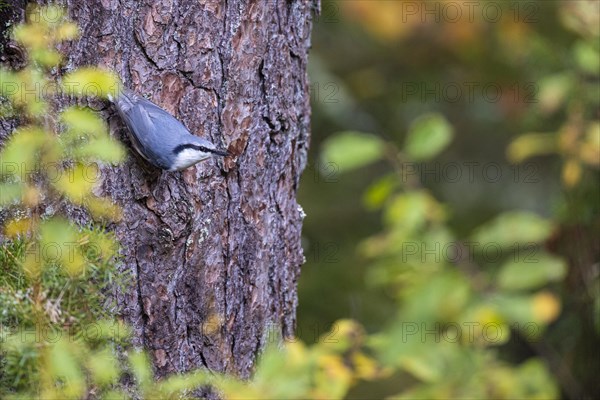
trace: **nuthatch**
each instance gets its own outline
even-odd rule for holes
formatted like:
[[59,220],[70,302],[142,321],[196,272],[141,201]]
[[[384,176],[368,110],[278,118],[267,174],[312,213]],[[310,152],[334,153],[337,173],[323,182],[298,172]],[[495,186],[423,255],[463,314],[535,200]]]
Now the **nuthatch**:
[[227,151],[220,150],[211,142],[191,134],[185,126],[167,112],[155,104],[127,89],[123,89],[116,100],[109,98],[115,105],[118,112],[128,128],[128,134],[134,148],[141,156],[151,164],[164,170],[175,171],[187,168],[214,155],[221,156],[228,156]]

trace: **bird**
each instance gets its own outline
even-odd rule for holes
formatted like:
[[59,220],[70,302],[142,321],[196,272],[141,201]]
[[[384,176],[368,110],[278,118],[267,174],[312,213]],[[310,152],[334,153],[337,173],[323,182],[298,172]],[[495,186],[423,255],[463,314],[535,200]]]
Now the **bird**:
[[165,110],[150,101],[128,89],[122,88],[115,100],[114,96],[109,95],[109,100],[114,104],[119,115],[127,127],[128,135],[135,150],[149,163],[154,166],[167,171],[177,171],[185,169],[199,162],[215,156],[220,156],[224,157],[229,155],[228,151],[220,149],[212,142],[194,135],[179,121]]

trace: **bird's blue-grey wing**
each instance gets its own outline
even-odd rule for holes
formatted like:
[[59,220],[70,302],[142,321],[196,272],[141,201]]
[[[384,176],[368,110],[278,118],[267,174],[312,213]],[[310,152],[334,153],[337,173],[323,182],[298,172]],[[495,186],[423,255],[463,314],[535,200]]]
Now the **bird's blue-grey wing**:
[[157,144],[164,143],[164,138],[157,137],[158,134],[162,134],[161,130],[157,128],[148,111],[150,107],[158,108],[154,104],[136,95],[130,94],[124,96],[119,105],[124,109],[121,115],[129,128],[129,136],[133,146],[140,155],[149,162],[162,168],[168,165],[168,160],[164,160],[164,154],[157,154],[153,149]]

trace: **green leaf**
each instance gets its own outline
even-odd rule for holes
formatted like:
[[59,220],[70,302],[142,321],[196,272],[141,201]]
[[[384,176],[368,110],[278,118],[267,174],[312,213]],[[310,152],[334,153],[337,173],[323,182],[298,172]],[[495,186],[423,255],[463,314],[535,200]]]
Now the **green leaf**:
[[[129,326],[121,321],[117,320],[103,319],[95,323],[95,327],[97,328],[98,335],[96,338],[99,340],[109,339],[118,342],[123,341],[131,336],[131,331]],[[104,254],[102,249],[95,249],[94,251],[98,253]],[[114,243],[106,243],[106,245],[110,245],[114,246],[116,244]],[[104,259],[109,259],[105,254]]]
[[146,353],[141,351],[137,351],[130,354],[128,358],[130,365],[140,387],[143,388],[151,384],[152,380],[152,372],[150,367],[150,363],[148,357]]
[[109,391],[104,393],[101,398],[103,400],[129,400],[131,397],[128,393],[122,390],[111,390]]
[[572,89],[574,82],[573,76],[569,73],[561,73],[545,77],[539,81],[539,88],[540,86],[539,97],[540,106],[545,112],[550,113],[558,109],[564,102],[570,90]]
[[79,69],[63,78],[62,85],[67,94],[79,96],[98,96],[106,99],[109,95],[116,96],[119,90],[120,84],[119,78],[114,73],[97,68],[89,67]]
[[558,150],[557,141],[557,135],[553,133],[527,133],[518,137],[509,144],[507,151],[507,158],[512,163],[519,163],[530,157],[543,154],[548,154],[556,152]]
[[93,195],[92,190],[99,180],[99,175],[97,167],[93,164],[84,165],[79,163],[72,168],[62,171],[57,179],[52,182],[55,188],[69,198],[69,200],[76,204],[83,204],[85,200]]
[[381,208],[383,205],[390,197],[394,191],[399,185],[399,177],[394,174],[389,174],[374,182],[367,190],[363,196],[363,202],[368,210],[375,210]]
[[347,131],[338,133],[328,139],[323,143],[321,157],[324,163],[332,163],[338,166],[340,172],[348,171],[362,167],[381,159],[385,146],[384,141],[375,135],[352,131]]
[[557,296],[548,291],[543,290],[533,294],[518,292],[499,292],[489,298],[490,302],[499,314],[503,315],[507,320],[518,325],[513,324],[512,326],[521,329],[528,339],[534,339],[539,336],[543,327],[554,320],[560,314],[561,304]]
[[453,128],[443,116],[439,114],[427,114],[420,117],[414,121],[409,130],[406,140],[404,150],[413,160],[427,160],[434,157],[446,148],[453,138]]
[[53,218],[43,222],[40,228],[41,236],[39,251],[43,260],[48,264],[53,264],[57,263],[63,266],[68,273],[72,276],[76,276],[83,271],[85,260],[79,250],[79,233],[74,226],[64,219],[60,218]]
[[424,192],[409,192],[394,197],[390,204],[385,210],[384,220],[391,226],[394,226],[410,232],[418,229],[425,225],[427,214],[427,198],[428,194]]
[[490,296],[489,300],[490,304],[495,308],[497,312],[506,318],[506,320],[512,323],[516,322],[523,325],[537,321],[534,316],[533,303],[533,296],[506,292],[504,293]]
[[112,383],[118,378],[119,374],[118,363],[113,354],[112,349],[106,348],[92,354],[89,359],[88,364],[92,375],[93,381],[100,385],[104,385]]
[[71,398],[78,398],[83,395],[85,387],[85,383],[81,368],[74,355],[78,348],[74,348],[72,343],[68,344],[66,340],[62,339],[52,346],[50,352],[50,365],[51,373],[54,379],[60,379],[64,381],[62,388],[62,394]]
[[54,50],[48,49],[39,49],[31,52],[30,51],[30,55],[33,60],[40,65],[47,67],[52,67],[56,66],[60,63],[62,59],[62,55],[58,52]]
[[5,184],[0,184],[0,206],[11,204],[16,202],[20,200],[24,189],[23,185],[16,183],[7,183]]
[[310,377],[305,366],[294,363],[290,356],[289,351],[279,349],[272,342],[265,350],[259,359],[255,375],[252,384],[256,387],[268,392],[272,398],[294,398],[300,393],[305,393],[310,384]]
[[52,244],[58,243],[61,247],[67,244],[75,243],[77,240],[77,232],[71,224],[65,219],[59,217],[55,217],[44,221],[40,227],[41,235],[41,242],[42,246],[46,247]]
[[2,79],[2,94],[8,98],[14,106],[24,109],[29,116],[40,116],[47,111],[48,105],[43,96],[42,91],[46,94],[51,93],[53,88],[45,76],[39,70],[31,68],[25,68],[15,74],[6,72],[0,75],[0,79]]
[[156,395],[161,398],[184,398],[184,393],[193,390],[202,385],[206,385],[212,383],[214,380],[211,372],[204,370],[198,370],[190,373],[182,374],[174,374],[160,381],[156,388]]
[[11,71],[1,68],[0,69],[0,94],[5,97],[6,97],[12,101],[14,101],[14,97],[18,96],[20,92],[20,87],[22,87],[23,83],[19,77]]
[[508,262],[501,267],[498,279],[498,284],[500,288],[510,290],[520,290],[537,288],[553,281],[559,281],[565,276],[567,269],[564,261],[545,253],[538,255],[533,255],[530,260],[525,259],[521,260]]
[[103,120],[95,113],[89,109],[74,107],[70,107],[61,112],[61,119],[63,123],[65,123],[72,132],[79,135],[84,135],[91,134],[91,136],[96,137],[107,133],[107,127]]
[[443,376],[447,367],[444,362],[445,360],[439,355],[439,349],[441,346],[434,343],[429,343],[428,346],[423,346],[418,354],[410,355],[401,357],[401,364],[402,368],[420,380],[426,382],[435,382],[440,380]]
[[413,288],[410,295],[407,299],[401,312],[402,317],[408,321],[451,321],[455,320],[467,304],[471,296],[471,289],[469,283],[464,276],[453,271],[444,272],[442,271],[426,280],[420,285]]
[[441,221],[445,219],[445,211],[443,206],[426,190],[408,192],[395,196],[386,209],[384,217],[386,222],[390,225],[396,228],[410,232],[415,231],[423,227],[427,221]]
[[91,161],[104,161],[116,164],[124,160],[126,153],[122,145],[118,142],[110,138],[106,124],[97,114],[90,110],[80,108],[72,107],[65,110],[61,115],[61,120],[68,128],[67,132],[61,136],[61,141],[68,155],[75,157],[75,159],[84,163],[88,163]]
[[16,180],[25,181],[31,173],[37,170],[40,166],[40,162],[38,152],[47,141],[47,136],[44,131],[36,127],[23,127],[14,131],[7,144],[0,154],[0,175],[9,176]]
[[544,242],[548,238],[552,232],[553,226],[551,222],[529,212],[514,211],[504,213],[476,229],[472,237],[478,248],[491,244],[495,244],[503,248],[507,248],[522,243],[531,243],[531,244]]
[[118,142],[107,137],[92,140],[78,147],[74,151],[74,155],[81,160],[95,160],[108,162],[113,164],[117,164],[121,162],[125,159],[126,153],[122,145]]
[[574,48],[574,56],[580,68],[584,71],[591,74],[596,75],[596,76],[600,74],[600,54],[597,49],[593,46],[591,42],[579,41]]
[[544,362],[536,358],[531,358],[520,365],[514,373],[520,384],[518,385],[521,389],[523,393],[514,397],[537,399],[555,399],[560,397],[560,393],[554,378],[547,368]]

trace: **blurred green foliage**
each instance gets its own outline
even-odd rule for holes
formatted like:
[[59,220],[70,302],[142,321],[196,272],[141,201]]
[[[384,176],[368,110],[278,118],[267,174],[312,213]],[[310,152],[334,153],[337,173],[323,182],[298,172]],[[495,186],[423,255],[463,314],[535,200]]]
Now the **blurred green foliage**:
[[[118,90],[118,81],[114,75],[94,68],[78,69],[57,82],[54,71],[62,63],[61,56],[55,49],[61,41],[74,39],[78,33],[77,26],[65,18],[62,8],[50,7],[27,7],[27,23],[16,26],[12,33],[14,40],[26,50],[28,64],[18,72],[0,68],[0,83],[3,118],[19,118],[20,125],[3,144],[0,154],[0,210],[3,218],[2,235],[7,239],[0,248],[0,363],[0,397],[29,398],[80,398],[87,386],[80,364],[85,365],[94,384],[100,385],[111,380],[110,370],[103,367],[102,357],[113,353],[105,345],[114,346],[118,337],[126,332],[124,326],[114,332],[117,321],[112,321],[115,309],[106,293],[125,283],[125,276],[116,272],[115,263],[118,253],[118,246],[114,237],[103,229],[101,222],[117,219],[120,210],[107,199],[98,198],[92,192],[99,183],[100,163],[119,163],[124,157],[124,151],[119,143],[110,138],[106,124],[99,116],[87,109],[73,106],[60,109],[56,96],[60,94],[103,95]],[[78,227],[61,216],[59,210],[66,202],[85,208],[99,224],[93,228]]]
[[[600,298],[597,266],[600,259],[600,235],[598,172],[600,166],[599,89],[600,12],[598,1],[523,2],[325,1],[314,32],[311,65],[313,112],[313,138],[308,170],[301,183],[299,199],[307,213],[304,231],[307,262],[301,276],[298,324],[298,336],[310,342],[337,317],[353,318],[364,323],[369,336],[367,348],[391,375],[377,385],[362,383],[349,390],[348,398],[465,398],[578,398],[595,394],[600,388],[592,372],[600,367],[599,360],[588,351],[600,344]],[[519,379],[526,370],[533,379]]]
[[[512,365],[499,358],[496,348],[509,340],[512,331],[519,332],[521,327],[532,324],[540,331],[557,317],[560,307],[559,297],[544,289],[537,292],[529,291],[564,278],[565,266],[562,260],[542,250],[537,251],[535,259],[529,260],[518,253],[521,246],[542,245],[555,230],[550,222],[528,212],[507,212],[475,229],[470,238],[458,238],[447,224],[447,206],[440,204],[428,190],[413,186],[387,190],[380,200],[385,224],[383,232],[363,241],[359,251],[373,263],[366,279],[373,284],[385,288],[397,301],[398,312],[390,317],[386,328],[370,337],[367,346],[386,369],[405,371],[421,382],[395,396],[399,398],[556,398],[558,390],[543,362],[533,357],[520,365]],[[432,114],[417,120],[410,129],[405,145],[398,153],[398,159],[407,160],[433,157],[448,145],[451,129],[443,116]],[[336,162],[346,165],[356,159],[356,153],[365,148],[369,154],[376,136],[363,135],[364,144],[355,136],[351,143],[356,147],[344,153],[350,160],[344,160],[342,154],[336,154]],[[348,146],[348,133],[344,132],[328,139],[324,154],[340,140],[344,149]],[[478,262],[471,257],[491,246],[500,257],[484,257]],[[537,379],[519,380],[524,369]],[[468,239],[477,246],[468,255],[465,248]],[[381,192],[381,182],[370,189]],[[500,264],[498,273],[488,273]],[[380,148],[395,146],[381,142]],[[424,147],[425,143],[433,143],[431,148]]]

